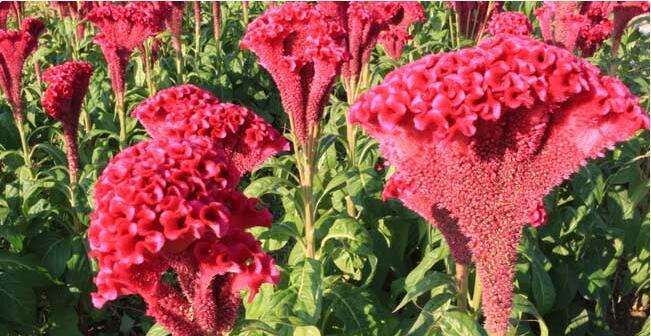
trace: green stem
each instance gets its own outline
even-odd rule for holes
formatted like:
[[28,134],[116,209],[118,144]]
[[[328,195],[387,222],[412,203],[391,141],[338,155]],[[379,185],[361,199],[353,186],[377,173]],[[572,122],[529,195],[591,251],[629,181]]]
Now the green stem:
[[295,152],[301,185],[301,190],[304,203],[304,209],[305,249],[306,258],[315,258],[315,246],[314,231],[315,213],[313,193],[313,184],[316,149],[318,142],[318,124],[313,124],[309,126],[307,139],[301,143],[298,139],[296,146],[297,150]]
[[119,134],[120,150],[126,149],[127,145],[126,119],[124,101],[124,97],[117,95],[116,98],[116,113],[118,116],[120,131],[119,129]]
[[152,75],[151,50],[151,46],[150,39],[144,43],[144,52],[145,54],[144,67],[149,94],[149,97],[154,97],[156,90]]
[[24,127],[22,118],[15,118],[15,120],[16,126],[18,130],[22,148],[24,160],[26,166],[31,168],[30,153],[30,151],[26,136],[25,128]]
[[176,63],[177,77],[177,84],[183,83],[183,76],[184,78],[183,69],[183,54],[182,50],[177,50],[175,59]]
[[478,270],[475,270],[475,278],[471,307],[474,312],[478,312],[480,308],[481,304],[481,282],[479,277]]
[[469,267],[467,264],[455,263],[455,284],[457,288],[457,306],[460,310],[465,311],[467,310],[468,283],[469,271]]

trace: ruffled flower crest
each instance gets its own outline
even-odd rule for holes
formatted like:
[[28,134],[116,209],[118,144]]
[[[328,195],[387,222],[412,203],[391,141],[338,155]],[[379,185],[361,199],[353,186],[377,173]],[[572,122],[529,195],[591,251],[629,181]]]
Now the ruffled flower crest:
[[201,136],[209,138],[219,147],[224,149],[226,155],[241,172],[247,172],[271,156],[289,149],[289,145],[285,138],[269,124],[253,112],[245,108],[234,104],[222,103],[208,92],[189,84],[159,91],[155,96],[144,101],[132,112],[134,118],[138,119],[153,138],[189,139],[195,136]]
[[81,109],[84,98],[87,92],[90,78],[93,73],[93,68],[89,63],[83,62],[66,62],[66,63],[50,68],[43,74],[43,79],[48,85],[42,99],[42,105],[45,111],[54,119],[60,122],[63,127],[69,171],[71,181],[75,181],[79,171],[78,163],[79,159],[77,144],[77,133]]
[[541,198],[591,159],[603,155],[604,151],[649,125],[649,120],[630,91],[617,79],[601,75],[596,67],[564,50],[524,37],[501,35],[495,38],[482,41],[477,48],[428,56],[391,72],[381,85],[374,87],[351,107],[349,117],[352,122],[359,123],[377,140],[384,155],[396,169],[385,189],[385,197],[396,197],[441,229],[457,262],[468,263],[472,254],[482,282],[487,329],[494,335],[504,335],[510,314],[516,251],[523,226],[527,223],[540,226],[546,217]]
[[260,63],[272,76],[280,92],[283,105],[291,120],[296,137],[302,142],[306,140],[309,127],[317,123],[320,118],[330,90],[339,73],[342,62],[348,57],[344,43],[344,30],[337,22],[324,16],[314,5],[296,2],[274,7],[266,11],[249,25],[241,44],[241,49],[248,49],[257,54]]
[[531,23],[526,15],[518,12],[503,12],[492,15],[487,27],[488,32],[492,35],[495,36],[499,34],[507,34],[519,36],[526,36],[531,35],[532,29]]
[[[239,173],[228,161],[223,151],[216,149],[206,137],[183,140],[157,138],[128,148],[113,158],[100,177],[95,187],[94,197],[96,208],[92,215],[88,234],[92,256],[98,259],[99,272],[94,280],[98,291],[92,294],[93,303],[97,308],[123,295],[138,294],[147,302],[147,314],[152,316],[172,333],[179,336],[198,336],[223,333],[232,327],[238,314],[241,289],[249,289],[251,300],[263,283],[276,283],[279,279],[279,273],[274,264],[273,258],[262,251],[260,244],[246,229],[257,226],[270,226],[272,218],[267,210],[258,208],[258,201],[244,196],[237,188]],[[179,290],[162,278],[169,270],[173,270],[180,286]]]
[[12,108],[15,119],[19,122],[23,122],[23,110],[21,97],[22,83],[22,70],[27,58],[35,51],[38,45],[38,38],[45,28],[42,22],[33,18],[28,18],[22,21],[21,30],[0,30],[0,86],[6,99]]
[[131,2],[124,6],[112,4],[105,4],[91,10],[85,18],[98,27],[100,31],[93,39],[101,48],[108,63],[112,86],[118,97],[122,97],[124,93],[124,78],[129,59],[133,51],[142,45],[145,40],[163,31],[165,27],[164,19],[167,15],[167,7],[147,2]]
[[409,27],[416,22],[423,22],[425,18],[424,15],[424,10],[421,4],[417,2],[398,2],[399,6],[393,18],[389,22],[388,29],[381,32],[379,38],[384,49],[389,56],[396,60],[400,59],[404,46],[412,37],[409,33]]

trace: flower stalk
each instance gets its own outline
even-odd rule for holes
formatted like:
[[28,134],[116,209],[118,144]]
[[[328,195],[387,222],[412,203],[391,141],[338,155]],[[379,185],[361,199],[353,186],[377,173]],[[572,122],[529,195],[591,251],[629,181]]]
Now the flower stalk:
[[156,87],[153,78],[152,74],[153,70],[153,62],[152,51],[151,38],[144,42],[144,65],[143,63],[146,78],[149,95],[149,97],[153,97],[156,92]]
[[31,168],[30,153],[29,145],[27,141],[26,133],[22,118],[17,118],[16,117],[15,122],[19,135],[20,138],[24,161],[26,166]]
[[455,283],[457,290],[457,307],[463,311],[467,310],[468,306],[467,298],[468,296],[468,285],[469,269],[469,265],[457,262],[455,264]]
[[295,153],[301,188],[301,192],[304,204],[303,205],[304,216],[305,254],[308,258],[315,258],[315,247],[314,230],[315,214],[315,207],[313,193],[313,182],[316,160],[316,150],[318,146],[319,132],[318,124],[314,123],[309,127],[307,139],[303,142],[295,141]]
[[128,146],[127,142],[126,121],[126,115],[124,103],[124,95],[116,93],[115,108],[119,123],[119,139],[120,149],[124,149]]

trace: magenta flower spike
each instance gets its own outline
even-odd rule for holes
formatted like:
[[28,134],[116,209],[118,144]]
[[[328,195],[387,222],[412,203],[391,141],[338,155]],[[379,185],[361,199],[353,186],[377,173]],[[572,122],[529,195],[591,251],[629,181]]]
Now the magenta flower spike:
[[79,122],[79,118],[84,98],[87,92],[90,78],[93,72],[93,68],[89,63],[83,62],[66,62],[66,63],[47,69],[44,74],[43,78],[48,86],[42,98],[42,104],[45,111],[54,119],[61,122],[63,129],[71,184],[76,182],[79,170],[79,158],[77,144],[77,134]]
[[0,60],[0,84],[5,98],[11,106],[14,117],[17,122],[22,124],[24,119],[21,95],[22,85],[22,71],[27,58],[37,49],[38,43],[38,38],[45,28],[42,22],[33,18],[27,18],[22,23],[20,30],[0,30],[0,55],[2,56]]
[[511,310],[514,266],[522,229],[526,224],[541,225],[545,217],[542,199],[553,188],[569,177],[590,159],[603,156],[605,152],[649,125],[649,118],[641,109],[637,99],[618,79],[601,75],[596,67],[564,50],[526,37],[499,35],[483,41],[475,48],[427,56],[390,73],[382,83],[363,95],[350,109],[349,120],[361,125],[377,140],[384,155],[396,169],[385,188],[384,197],[399,198],[407,206],[440,228],[450,246],[454,259],[462,263],[475,262],[483,288],[482,295],[487,328],[491,335],[505,335]]
[[257,54],[260,64],[270,73],[279,89],[284,109],[292,121],[294,134],[299,141],[305,142],[309,128],[318,123],[331,88],[339,73],[342,62],[347,58],[346,53],[343,28],[335,21],[323,15],[314,5],[296,2],[283,4],[267,10],[249,25],[241,44],[241,49],[248,49]]
[[[263,283],[276,283],[280,278],[273,259],[262,250],[259,242],[246,229],[257,226],[269,226],[273,216],[265,209],[260,209],[258,200],[248,198],[237,190],[240,174],[228,161],[223,151],[215,147],[207,137],[197,137],[190,141],[162,138],[142,142],[123,151],[114,157],[98,179],[94,194],[95,207],[88,232],[91,254],[98,261],[99,271],[94,280],[98,290],[92,294],[93,304],[99,308],[121,296],[135,294],[141,296],[147,304],[147,313],[175,336],[200,336],[221,334],[231,329],[237,317],[241,302],[239,290],[248,289],[251,301]],[[170,269],[174,269],[180,286],[179,290],[161,278]]]

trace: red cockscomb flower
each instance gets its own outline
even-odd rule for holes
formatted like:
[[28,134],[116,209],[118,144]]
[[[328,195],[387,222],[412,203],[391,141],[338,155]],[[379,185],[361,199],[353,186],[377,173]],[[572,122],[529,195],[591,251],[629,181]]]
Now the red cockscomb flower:
[[405,43],[413,37],[409,33],[409,28],[413,23],[424,21],[424,11],[422,5],[417,2],[399,2],[399,7],[394,17],[389,23],[388,30],[381,31],[379,38],[384,49],[389,56],[396,60],[400,59]]
[[78,164],[77,133],[82,103],[87,91],[90,78],[93,72],[93,68],[89,63],[83,62],[66,62],[64,64],[52,67],[45,71],[43,78],[45,82],[49,84],[42,98],[42,105],[46,112],[54,119],[62,123],[66,147],[66,152],[68,161],[70,180],[74,183],[78,174]]
[[581,37],[589,37],[593,34],[597,34],[599,27],[592,31],[592,26],[596,24],[584,13],[579,12],[578,2],[574,1],[563,2],[555,1],[545,2],[545,5],[535,10],[535,15],[539,18],[539,22],[544,40],[551,44],[564,47],[572,52],[577,45],[581,45],[586,49],[590,47],[585,45],[589,42],[580,42]]
[[387,76],[382,84],[373,88],[350,108],[350,120],[360,124],[379,141],[383,154],[396,169],[385,190],[385,196],[399,198],[409,207],[439,227],[448,241],[457,262],[467,263],[471,252],[482,281],[487,329],[493,335],[504,335],[510,314],[514,265],[522,228],[527,223],[540,224],[544,217],[541,202],[545,195],[590,159],[602,155],[604,151],[649,125],[648,117],[638,105],[638,101],[618,79],[601,75],[596,67],[564,50],[524,37],[502,35],[482,42],[477,48],[429,56],[398,69]]
[[495,36],[499,34],[507,34],[519,36],[526,36],[531,34],[532,30],[531,24],[527,16],[518,12],[503,12],[494,14],[488,23],[487,29],[490,34]]
[[16,120],[22,123],[23,119],[21,95],[22,83],[21,85],[23,67],[27,57],[35,51],[38,45],[38,38],[45,28],[42,22],[33,18],[27,18],[22,23],[21,30],[9,30],[11,31],[0,30],[0,69],[0,84],[4,95],[11,107]]
[[131,2],[124,6],[112,4],[105,4],[91,10],[85,18],[98,27],[100,31],[94,38],[95,42],[100,46],[107,61],[113,89],[120,100],[124,94],[124,78],[129,59],[134,49],[142,45],[146,39],[159,33],[164,30],[164,18],[166,14],[164,7],[153,3],[139,2]]
[[249,49],[257,54],[260,64],[270,73],[279,89],[283,105],[292,122],[295,135],[302,142],[306,140],[309,127],[318,122],[333,83],[339,73],[341,64],[346,56],[343,29],[337,22],[326,17],[314,5],[303,3],[286,3],[267,10],[249,25],[241,44],[242,49]]
[[592,1],[590,2],[581,2],[580,13],[588,18],[589,22],[580,32],[579,38],[577,42],[577,46],[581,51],[581,57],[591,57],[602,44],[611,34],[613,26],[613,22],[608,17],[612,11],[613,3],[609,2]]
[[487,1],[450,1],[445,3],[447,3],[448,7],[453,9],[456,13],[457,25],[460,34],[466,38],[474,40],[478,37],[477,35],[484,31],[486,24],[494,14],[499,12],[501,8],[501,2],[496,2],[492,3]]
[[[62,17],[69,16],[73,18],[76,21],[83,19],[93,8],[97,6],[97,2],[93,1],[50,1],[51,6],[57,9],[57,10]],[[85,33],[84,24],[80,22],[77,25],[77,35],[76,33],[78,39],[83,39]]]
[[617,55],[617,53],[622,35],[626,27],[630,20],[639,15],[649,12],[650,7],[648,1],[622,1],[613,4],[614,22],[612,32],[612,55]]
[[289,150],[289,144],[280,133],[253,112],[243,107],[234,104],[222,103],[208,92],[189,84],[180,86],[166,89],[159,92],[153,97],[142,102],[132,113],[134,118],[138,119],[153,138],[163,138],[186,139],[196,136],[204,136],[209,138],[219,147],[224,149],[229,160],[242,172],[247,172],[271,156],[281,151]]
[[[191,141],[160,138],[140,143],[125,150],[113,158],[100,177],[95,187],[94,197],[96,208],[92,214],[89,232],[90,254],[98,260],[99,272],[94,280],[98,290],[91,295],[96,308],[123,295],[138,294],[147,302],[147,314],[152,316],[173,334],[180,336],[198,336],[220,334],[230,329],[234,325],[241,299],[238,291],[248,288],[251,300],[263,283],[276,283],[279,279],[279,273],[274,264],[273,258],[262,251],[260,244],[246,229],[257,226],[270,226],[272,217],[266,209],[258,209],[258,200],[245,197],[237,188],[239,173],[228,161],[221,150],[213,146],[207,138],[196,138]],[[180,290],[161,278],[170,268],[176,273]]]

